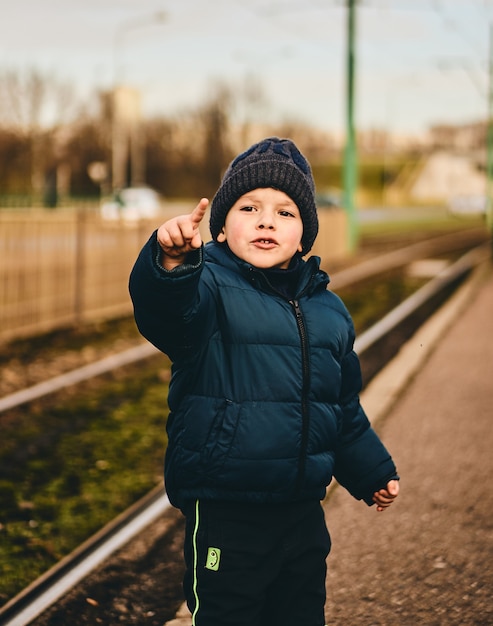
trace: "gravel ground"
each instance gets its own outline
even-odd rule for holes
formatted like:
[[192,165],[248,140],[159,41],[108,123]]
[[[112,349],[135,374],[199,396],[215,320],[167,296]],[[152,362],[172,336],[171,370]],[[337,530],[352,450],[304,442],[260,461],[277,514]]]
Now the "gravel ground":
[[184,517],[177,511],[171,508],[162,518],[153,524],[92,574],[39,617],[32,622],[33,626],[92,626],[96,625],[113,626],[120,624],[143,626],[160,626],[173,618],[182,600],[181,582],[184,571],[182,552],[184,528]]

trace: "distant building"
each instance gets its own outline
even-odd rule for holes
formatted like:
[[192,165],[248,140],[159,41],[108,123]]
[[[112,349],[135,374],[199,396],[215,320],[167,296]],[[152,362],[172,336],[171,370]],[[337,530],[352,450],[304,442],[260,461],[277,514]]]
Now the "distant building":
[[442,201],[450,204],[456,197],[473,197],[484,196],[486,192],[486,177],[483,168],[469,154],[439,150],[424,158],[414,180],[410,186],[409,193],[412,198],[419,201]]
[[[479,199],[483,203],[486,193],[486,148],[487,126],[485,121],[460,125],[436,125],[430,128],[418,152],[422,155],[415,164],[404,169],[399,177],[388,189],[388,198],[396,200],[404,197],[420,203],[440,203],[451,207],[458,201],[477,204]],[[412,148],[413,137],[407,147]]]

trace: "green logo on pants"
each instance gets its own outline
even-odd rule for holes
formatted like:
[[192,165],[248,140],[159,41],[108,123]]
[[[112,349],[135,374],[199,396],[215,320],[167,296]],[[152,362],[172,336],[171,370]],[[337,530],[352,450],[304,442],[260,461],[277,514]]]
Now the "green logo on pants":
[[219,548],[209,547],[206,562],[205,568],[214,571],[218,571],[220,562],[221,551]]

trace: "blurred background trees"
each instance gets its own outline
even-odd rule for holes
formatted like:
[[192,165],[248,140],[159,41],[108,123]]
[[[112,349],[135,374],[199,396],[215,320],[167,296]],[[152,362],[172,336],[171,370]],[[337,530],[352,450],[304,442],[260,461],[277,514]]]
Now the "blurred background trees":
[[[96,93],[91,104],[77,103],[75,94],[68,85],[57,82],[55,78],[32,69],[22,74],[10,70],[0,71],[0,201],[5,205],[43,202],[47,206],[54,206],[60,195],[72,197],[96,197],[110,190],[112,152],[113,113],[112,94],[108,92]],[[233,154],[228,144],[231,98],[226,87],[219,87],[207,102],[199,104],[196,110],[186,112],[172,119],[158,118],[142,120],[139,127],[140,139],[145,155],[145,182],[166,196],[190,196],[210,194],[219,181],[225,163]],[[97,181],[91,174],[91,166],[97,163],[106,169],[106,175]]]
[[[125,128],[125,114],[119,122],[114,91],[95,92],[88,102],[81,102],[72,86],[36,69],[17,71],[0,68],[0,207],[44,206],[50,208],[85,201],[95,204],[115,191],[115,137],[122,132],[124,169],[118,173],[119,187],[134,184],[131,161],[136,147],[140,182],[155,189],[166,198],[196,198],[213,194],[227,165],[233,156],[254,142],[268,135],[289,136],[299,145],[311,162],[318,190],[341,189],[343,136],[330,135],[296,120],[281,120],[275,126],[262,123],[267,105],[262,86],[254,77],[242,89],[220,83],[211,85],[207,96],[193,108],[166,117],[138,118],[131,131]],[[358,199],[361,206],[370,203],[385,205],[407,202],[411,190],[430,155],[437,150],[447,150],[448,154],[467,159],[469,170],[479,171],[484,177],[485,122],[480,122],[463,127],[438,126],[430,130],[428,139],[424,143],[416,138],[397,138],[378,128],[358,133]],[[433,199],[433,191],[425,191],[422,201]],[[466,173],[460,179],[472,178]],[[131,139],[137,146],[128,146]]]

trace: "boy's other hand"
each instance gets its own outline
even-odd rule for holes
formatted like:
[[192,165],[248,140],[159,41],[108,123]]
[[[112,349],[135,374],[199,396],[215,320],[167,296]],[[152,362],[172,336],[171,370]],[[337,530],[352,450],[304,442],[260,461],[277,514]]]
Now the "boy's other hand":
[[384,511],[385,509],[389,507],[398,495],[399,493],[399,480],[392,480],[387,483],[385,488],[381,489],[373,494],[373,500],[375,504],[376,502],[378,512]]
[[199,230],[199,226],[205,214],[209,202],[207,198],[202,198],[191,214],[183,215],[172,218],[160,226],[157,232],[157,240],[163,252],[162,264],[164,268],[169,270],[183,263],[187,254],[191,251],[199,248],[202,244],[202,239]]

